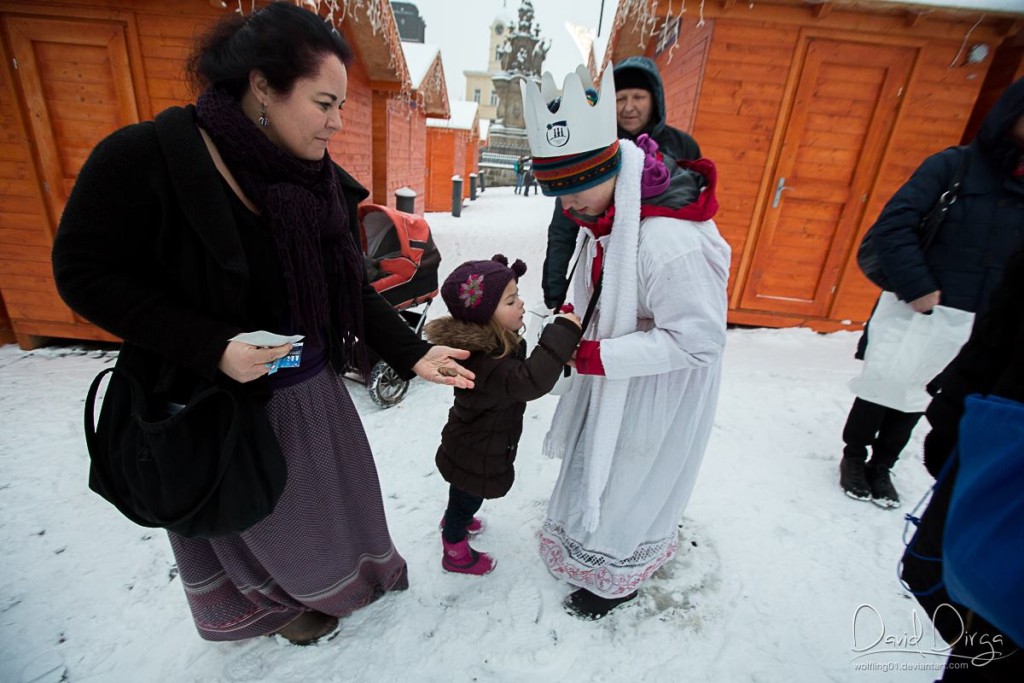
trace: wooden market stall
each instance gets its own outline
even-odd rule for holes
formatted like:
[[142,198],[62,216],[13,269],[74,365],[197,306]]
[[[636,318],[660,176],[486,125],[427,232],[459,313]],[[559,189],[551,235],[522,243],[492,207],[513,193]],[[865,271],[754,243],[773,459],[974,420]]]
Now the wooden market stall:
[[[415,213],[423,213],[426,209],[426,177],[427,117],[447,118],[451,115],[440,49],[436,46],[422,43],[402,42],[401,46],[410,72],[412,96],[405,99],[393,99],[388,112],[390,140],[375,140],[375,147],[385,146],[393,152],[387,167],[387,177],[375,178],[375,187],[383,188],[388,197],[386,202],[374,197],[376,203],[395,204],[394,192],[405,186],[416,192]],[[380,126],[375,122],[375,137]]]
[[479,142],[477,103],[473,102],[456,101],[450,103],[451,115],[449,119],[427,118],[427,126],[426,211],[450,211],[452,207],[452,178],[457,175],[463,179],[463,198],[469,197],[469,173],[476,172]]
[[[733,249],[729,321],[734,323],[773,326],[805,325],[823,331],[859,326],[868,316],[879,291],[859,273],[855,260],[856,245],[890,196],[926,156],[961,141],[973,116],[979,117],[1012,79],[1021,75],[1021,13],[958,10],[892,1],[862,0],[711,0],[699,4],[660,0],[653,4],[622,0],[604,63],[642,53],[655,60],[666,84],[667,122],[691,133],[718,168],[719,228]],[[987,80],[990,70],[1001,77]]]
[[[0,255],[0,303],[5,306],[16,339],[23,348],[32,348],[48,337],[102,340],[113,339],[68,310],[57,295],[51,272],[50,251],[56,226],[78,171],[94,145],[116,128],[152,117],[166,107],[188,103],[195,99],[185,81],[183,68],[195,37],[238,5],[215,0],[50,0],[44,3],[0,1]],[[406,151],[369,145],[366,133],[411,88],[394,19],[387,0],[351,3],[340,28],[357,55],[349,73],[349,88],[342,133],[331,143],[331,155],[374,193],[377,172]]]

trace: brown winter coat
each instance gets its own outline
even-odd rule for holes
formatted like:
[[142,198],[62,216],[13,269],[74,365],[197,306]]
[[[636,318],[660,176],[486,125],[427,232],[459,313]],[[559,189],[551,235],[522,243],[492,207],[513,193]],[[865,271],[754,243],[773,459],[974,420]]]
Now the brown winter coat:
[[525,342],[512,354],[503,358],[494,357],[500,352],[499,342],[486,327],[445,317],[430,322],[425,331],[432,343],[462,348],[473,352],[462,364],[476,374],[474,390],[454,389],[454,400],[436,457],[436,464],[444,479],[463,491],[485,498],[502,497],[510,490],[514,477],[514,462],[522,428],[526,401],[541,397],[551,390],[579,342],[581,334],[579,327],[567,319],[559,318],[544,328],[537,345],[527,359]]

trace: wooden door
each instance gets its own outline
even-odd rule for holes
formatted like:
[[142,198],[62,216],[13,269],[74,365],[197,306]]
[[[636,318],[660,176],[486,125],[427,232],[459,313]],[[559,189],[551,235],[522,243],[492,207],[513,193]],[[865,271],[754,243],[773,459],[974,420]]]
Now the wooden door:
[[118,128],[139,120],[132,82],[124,24],[107,21],[68,21],[45,18],[7,17],[4,22],[16,64],[16,74],[22,91],[31,137],[37,149],[42,183],[54,226],[59,219],[77,174],[91,150],[101,139]]
[[740,308],[815,317],[828,317],[838,282],[864,217],[864,212],[916,53],[916,49],[813,38],[808,43],[776,167],[763,212],[748,277],[743,288]]

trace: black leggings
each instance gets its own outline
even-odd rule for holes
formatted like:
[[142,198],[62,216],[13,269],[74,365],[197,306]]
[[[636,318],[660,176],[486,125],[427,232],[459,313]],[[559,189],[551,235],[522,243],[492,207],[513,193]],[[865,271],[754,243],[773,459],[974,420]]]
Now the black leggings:
[[915,426],[923,413],[906,413],[867,401],[860,398],[856,398],[850,411],[843,433],[843,439],[846,445],[843,456],[862,461],[866,460],[869,446],[872,450],[871,464],[882,469],[890,469],[908,442]]
[[467,534],[467,528],[471,522],[474,515],[482,506],[483,498],[463,491],[452,484],[450,488],[448,505],[445,515],[442,535],[445,541],[452,543],[457,543],[463,540]]

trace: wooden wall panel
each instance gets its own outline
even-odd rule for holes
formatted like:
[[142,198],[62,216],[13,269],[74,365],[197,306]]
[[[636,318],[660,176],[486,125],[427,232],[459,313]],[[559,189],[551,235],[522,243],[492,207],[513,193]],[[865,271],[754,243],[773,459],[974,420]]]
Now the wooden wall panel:
[[703,78],[706,57],[714,27],[714,21],[705,22],[704,26],[698,26],[696,20],[683,20],[680,29],[680,37],[675,49],[665,50],[654,60],[665,83],[671,83],[673,87],[665,89],[666,124],[687,132],[692,129]]
[[467,165],[467,146],[470,134],[466,131],[459,130],[451,133],[453,149],[453,175],[458,175],[463,179],[462,188],[462,196],[464,200],[469,197],[469,177],[466,171]]
[[[886,201],[928,155],[960,140],[970,128],[982,82],[991,102],[1013,78],[1024,75],[1024,33],[1012,20],[963,11],[930,10],[920,21],[907,22],[908,14],[867,3],[828,3],[827,9],[809,7],[808,0],[700,3],[703,26],[695,26],[682,0],[671,0],[656,7],[658,16],[684,17],[677,46],[671,58],[663,52],[656,60],[665,79],[669,123],[686,129],[689,102],[696,99],[690,131],[719,170],[717,223],[733,250],[729,320],[736,323],[779,326],[808,325],[823,331],[857,325],[867,317],[878,290],[865,280],[854,263],[857,244]],[[912,65],[899,73],[904,86],[886,89],[888,120],[872,123],[871,142],[860,152],[842,121],[882,110],[855,94],[864,88],[856,73],[839,64],[814,93],[814,114],[797,154],[787,148],[786,137],[804,62],[804,46],[815,38],[864,45],[872,55],[892,49],[913,51]],[[771,204],[784,162],[795,161],[803,172],[802,185],[815,190],[816,200],[805,206],[792,205],[787,225],[769,225]],[[743,288],[755,275],[783,290],[796,268],[814,263],[821,267],[817,285],[809,280],[773,307],[762,300],[741,302]],[[628,20],[608,38],[612,62],[645,51],[653,58],[654,40],[644,40]],[[997,66],[1005,75],[997,78],[992,57],[978,64],[965,64],[964,38],[997,47]],[[773,244],[780,267],[769,272],[754,260],[762,244]],[[696,91],[690,66],[706,43],[707,51]],[[813,284],[815,304],[801,311],[789,302],[808,299]],[[826,251],[822,223],[838,222]],[[827,214],[819,203],[844,207],[838,218]],[[832,290],[831,308],[822,314]]]
[[0,296],[0,345],[4,344],[15,343],[16,339],[10,317],[4,304],[2,296]]
[[812,37],[807,40],[795,78],[797,85],[788,116],[779,128],[785,130],[772,179],[772,197],[767,207],[761,206],[760,225],[738,302],[743,309],[828,318],[851,243],[862,221],[865,201],[874,182],[883,151],[888,143],[900,103],[899,93],[905,88],[918,51],[906,46],[867,45],[861,42]]
[[342,114],[343,129],[332,141],[329,150],[333,160],[341,166],[373,194],[374,188],[374,162],[372,141],[373,119],[374,114],[372,89],[368,75],[357,54],[356,59],[348,69],[348,90],[346,102]]
[[150,6],[138,12],[136,19],[146,89],[150,102],[151,111],[143,113],[148,118],[171,106],[181,106],[194,102],[195,97],[186,81],[185,66],[195,42],[224,12],[209,8],[194,8],[194,12],[186,16],[170,16],[154,12],[155,7]]
[[465,137],[465,171],[463,175],[465,179],[466,196],[469,197],[470,179],[470,174],[477,174],[477,185],[479,189],[479,132],[478,121],[474,118],[474,124],[470,131]]
[[[0,7],[0,185],[0,312],[0,332],[8,317],[21,345],[27,348],[40,342],[36,335],[96,339],[114,339],[73,315],[58,298],[50,270],[50,249],[62,202],[47,202],[43,184],[64,193],[72,186],[74,178],[94,144],[111,131],[134,120],[147,119],[167,107],[192,103],[195,97],[186,81],[184,68],[196,38],[231,10],[212,7],[208,0],[84,0],[40,2],[9,0]],[[358,55],[352,67],[343,130],[331,147],[332,156],[372,191],[374,159],[368,135],[373,118],[370,79]],[[13,65],[11,29],[34,24],[61,28],[32,34],[34,45],[28,65]],[[32,68],[38,74],[37,100],[53,135],[37,136],[27,116],[25,80]],[[418,129],[420,163],[407,163],[408,185],[423,192],[422,162],[425,128],[420,117],[418,122],[406,121],[406,139],[413,140]],[[93,31],[111,26],[120,41],[116,60],[95,39],[76,42],[60,36]],[[117,71],[117,97],[112,96],[110,70]],[[56,182],[47,179],[48,168],[60,169]],[[344,25],[342,30],[350,35],[366,27]],[[124,104],[132,99],[130,116],[125,117]],[[15,43],[26,35],[26,30],[15,31]],[[409,143],[414,156],[417,142]]]
[[452,177],[456,172],[456,162],[454,136],[446,129],[427,127],[426,143],[427,179],[425,211],[430,212],[446,212],[451,210],[452,184]]
[[832,313],[832,319],[862,321],[868,318],[879,290],[863,276],[856,264],[855,247],[895,191],[906,181],[925,158],[949,146],[958,144],[968,123],[984,79],[979,76],[979,69],[951,68],[950,64],[960,47],[960,41],[931,41],[921,49],[915,71],[907,87],[900,113],[865,211],[865,216],[854,242]]
[[52,280],[49,257],[52,240],[52,229],[35,164],[25,122],[18,104],[19,98],[11,70],[13,63],[5,45],[0,44],[0,135],[0,195],[3,199],[0,209],[0,293],[8,331],[27,347],[33,342],[18,329],[17,320],[23,317],[73,324],[75,320],[70,311],[62,307],[56,310],[51,306],[35,306],[31,299],[40,295],[51,301],[60,301]]
[[[389,130],[386,165],[386,176],[383,186],[385,194],[382,200],[374,200],[392,207],[396,205],[395,190],[406,186],[416,192],[415,208],[413,212],[422,213],[425,205],[425,182],[426,120],[421,107],[414,107],[404,100],[391,96],[387,101],[387,126]],[[375,137],[374,146],[379,145]],[[375,177],[375,186],[378,181]]]
[[[700,145],[704,156],[714,161],[718,169],[720,210],[716,220],[722,234],[733,249],[730,279],[730,293],[738,282],[736,274],[742,261],[757,197],[764,174],[797,38],[796,32],[766,25],[729,21],[720,18],[708,32],[711,41],[694,122],[691,132]],[[700,36],[706,28],[695,29],[692,34]]]
[[992,65],[984,81],[970,120],[965,130],[962,142],[967,142],[976,135],[985,116],[1006,87],[1024,76],[1024,28],[997,49],[992,59]]

